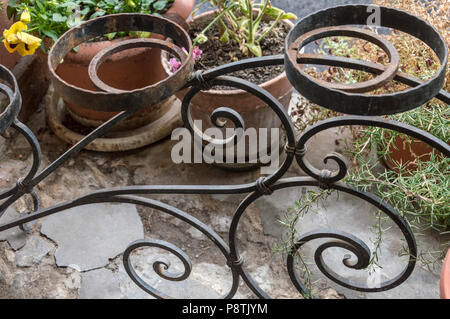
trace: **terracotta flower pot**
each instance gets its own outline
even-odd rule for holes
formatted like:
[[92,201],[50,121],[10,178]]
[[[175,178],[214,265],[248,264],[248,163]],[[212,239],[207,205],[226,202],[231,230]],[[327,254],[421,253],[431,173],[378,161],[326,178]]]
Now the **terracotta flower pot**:
[[444,299],[450,299],[450,250],[448,250],[442,268],[441,276],[440,281],[440,286],[441,298]]
[[[202,123],[210,123],[210,116],[213,111],[219,107],[228,107],[238,112],[242,117],[245,123],[245,128],[268,128],[270,133],[270,128],[277,128],[281,126],[281,122],[273,110],[255,96],[242,90],[229,90],[211,89],[211,90],[199,92],[191,101],[191,114],[193,119],[202,121]],[[282,103],[286,110],[288,109],[293,89],[284,71],[272,79],[259,85],[270,93]],[[209,11],[194,17],[188,24],[197,23],[201,23],[204,21],[211,21],[215,15],[214,11]],[[162,54],[163,66],[168,75],[170,70],[167,60],[167,54]],[[289,21],[281,21],[290,30],[294,25]],[[178,92],[177,96],[180,100],[183,98],[187,90]],[[203,124],[202,130],[207,129],[209,125]]]
[[[433,150],[433,148],[427,144],[419,140],[415,139],[410,143],[400,136],[396,136],[392,144],[386,145],[387,149],[390,153],[389,159],[387,156],[383,156],[383,161],[388,168],[394,171],[397,171],[399,166],[401,165],[410,171],[414,171],[418,169],[418,167],[416,163],[418,159],[423,162],[431,160],[431,153]],[[438,152],[436,152],[437,156],[442,155]]]
[[[140,88],[153,84],[165,78],[166,74],[162,71],[162,67],[156,67],[160,62],[161,50],[148,48],[136,48],[117,53],[105,62],[99,67],[98,74],[99,78],[110,86],[120,89],[129,90]],[[79,46],[77,52],[71,52],[65,57],[64,62],[57,68],[57,74],[69,83],[85,89],[96,90],[90,80],[88,73],[88,66],[93,57],[101,50],[109,46],[114,42],[122,40],[117,39],[112,41],[104,41],[84,43]],[[77,121],[86,126],[98,126],[118,113],[116,112],[106,112],[89,109],[87,105],[75,105],[66,103],[67,109],[73,118]],[[150,105],[122,123],[122,127],[128,129],[138,127],[153,120],[161,115],[160,105]],[[172,15],[176,14],[184,20],[188,18],[194,5],[194,0],[175,0],[172,6],[167,13],[169,19]]]

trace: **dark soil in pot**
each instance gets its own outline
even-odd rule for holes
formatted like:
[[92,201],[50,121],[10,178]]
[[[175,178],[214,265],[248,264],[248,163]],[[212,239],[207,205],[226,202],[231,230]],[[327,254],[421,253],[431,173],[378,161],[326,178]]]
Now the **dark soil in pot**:
[[[203,52],[201,59],[195,63],[195,70],[207,70],[215,67],[251,57],[243,54],[236,42],[232,41],[226,43],[219,41],[220,36],[217,26],[213,26],[205,33],[209,40],[202,44],[198,45]],[[284,52],[284,40],[289,31],[286,26],[281,23],[273,29],[271,33],[262,40],[260,44],[263,52],[263,56],[267,56],[281,54]],[[283,65],[277,65],[279,66],[260,67],[252,69],[241,70],[230,74],[229,75],[245,79],[256,84],[261,84],[274,78],[285,70]],[[207,25],[209,21],[204,21],[199,23],[191,23],[189,34],[193,40]],[[262,21],[260,26],[264,29],[269,27],[270,23]],[[220,90],[225,88],[218,87]]]

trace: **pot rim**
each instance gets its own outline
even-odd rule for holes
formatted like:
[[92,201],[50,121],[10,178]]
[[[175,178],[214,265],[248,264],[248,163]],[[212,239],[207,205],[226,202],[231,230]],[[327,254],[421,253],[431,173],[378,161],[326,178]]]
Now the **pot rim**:
[[[224,95],[222,94],[231,95],[239,95],[246,91],[239,89],[227,90],[217,89],[212,89],[205,91],[212,95]],[[260,87],[267,90],[271,86],[287,77],[284,70],[282,73],[271,79],[258,85]],[[190,18],[187,22],[189,24],[197,20],[208,16],[212,14],[218,10],[210,10]],[[294,23],[289,20],[282,20],[280,21],[290,29],[294,28]],[[161,58],[167,60],[166,55],[163,50],[161,53]],[[168,70],[164,61],[162,64],[165,71],[169,74]]]
[[[109,46],[114,43],[128,39],[131,39],[131,37],[125,37],[121,38],[117,38],[110,40],[104,40],[92,42],[84,42],[79,45],[79,49],[83,50],[84,49],[89,50],[93,47],[97,47],[96,51],[97,51]],[[65,60],[70,63],[84,63],[92,59],[89,54],[81,54],[81,52],[74,52],[73,50],[66,55]],[[180,14],[180,6],[175,5],[176,2],[181,2],[192,3],[193,8],[194,3],[194,0],[174,0],[171,7],[167,11],[166,13],[173,13]],[[129,56],[139,55],[142,52],[152,50],[152,48],[134,48],[136,49],[131,49],[133,53],[128,53]],[[155,37],[163,39],[163,37],[155,33]],[[120,58],[114,57],[109,58],[113,60],[118,59],[120,60]],[[191,16],[192,8],[191,8],[190,12],[188,16]]]

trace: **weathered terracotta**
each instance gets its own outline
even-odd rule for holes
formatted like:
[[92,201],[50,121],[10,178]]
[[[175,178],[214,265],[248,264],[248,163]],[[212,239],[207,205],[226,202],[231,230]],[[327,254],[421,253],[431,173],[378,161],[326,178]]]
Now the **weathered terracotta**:
[[[20,55],[16,53],[14,54],[9,53],[4,46],[3,43],[0,43],[0,63],[9,69],[12,70],[12,69],[20,59]],[[9,28],[13,23],[13,21],[7,18],[7,14],[6,9],[8,5],[9,1],[0,2],[0,31],[3,35],[3,30]]]
[[[166,75],[162,68],[155,66],[161,63],[160,58],[162,51],[158,49],[138,48],[124,51],[116,54],[101,65],[98,72],[99,77],[107,84],[119,89],[130,90],[147,86],[155,83],[165,78]],[[58,75],[68,82],[84,89],[96,90],[89,79],[88,72],[88,66],[92,58],[101,50],[109,46],[118,39],[112,41],[104,41],[84,43],[79,46],[78,51],[69,53],[57,70]],[[106,112],[91,110],[85,106],[69,104],[65,104],[75,116],[79,122],[85,125],[92,126],[91,123],[104,122],[118,113],[116,112]],[[128,120],[129,128],[139,126],[154,118],[154,112],[157,112],[159,108],[153,105],[140,111]],[[194,5],[194,0],[176,0],[168,11],[169,14],[176,13],[184,19],[188,18]]]
[[447,252],[446,257],[443,264],[442,269],[440,281],[440,286],[441,298],[444,299],[450,299],[450,248]]
[[[237,111],[242,117],[245,123],[245,128],[276,128],[281,126],[281,122],[273,110],[255,96],[242,90],[223,90],[211,89],[211,90],[199,92],[191,101],[191,112],[193,119],[200,120],[204,123],[210,123],[210,116],[213,111],[219,107],[228,107]],[[285,71],[274,78],[258,86],[266,90],[279,100],[287,111],[291,98],[293,88],[286,76]],[[210,21],[214,15],[214,11],[210,11],[196,16],[192,20],[188,21],[189,24],[198,22],[204,20]],[[163,63],[166,73],[170,73],[167,61],[167,55],[162,56]],[[178,92],[177,97],[182,99],[188,90]],[[294,25],[289,21],[282,21],[290,30]],[[204,124],[203,129],[207,128]]]
[[[431,153],[433,150],[433,148],[427,144],[419,140],[414,139],[411,143],[406,142],[405,139],[400,136],[396,136],[392,144],[387,145],[388,150],[390,153],[390,158],[383,157],[383,161],[388,168],[394,171],[398,170],[397,168],[400,164],[410,171],[414,171],[418,169],[416,162],[417,159],[419,159],[423,162],[431,160]],[[442,154],[436,151],[437,157]]]

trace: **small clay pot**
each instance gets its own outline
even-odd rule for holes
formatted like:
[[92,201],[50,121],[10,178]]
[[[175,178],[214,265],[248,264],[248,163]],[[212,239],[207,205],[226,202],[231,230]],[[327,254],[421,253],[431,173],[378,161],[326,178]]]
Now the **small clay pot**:
[[442,269],[440,281],[440,288],[441,298],[444,299],[450,299],[450,248],[447,252],[446,257],[443,264]]
[[[385,156],[383,157],[383,161],[388,168],[394,171],[398,171],[398,166],[402,165],[404,167],[409,171],[414,171],[418,169],[418,165],[416,163],[417,159],[423,162],[429,161],[431,159],[431,155],[433,148],[427,144],[419,140],[413,139],[411,143],[405,140],[402,136],[398,135],[395,138],[393,143],[386,146],[390,155],[389,157]],[[436,151],[437,157],[442,154]]]
[[[124,90],[131,90],[151,85],[167,77],[162,68],[157,66],[161,61],[161,50],[149,48],[136,48],[120,52],[114,55],[100,66],[98,71],[98,75],[101,80],[113,87]],[[77,52],[71,52],[65,57],[64,62],[60,64],[56,72],[62,78],[69,83],[82,88],[95,91],[96,89],[91,82],[88,73],[88,66],[93,57],[101,50],[122,39],[116,39],[111,41],[106,41],[90,42],[79,45]],[[98,126],[117,114],[117,112],[108,112],[93,110],[85,105],[75,105],[66,103],[69,112],[76,121],[86,126]],[[160,107],[157,105],[150,105],[123,122],[122,127],[129,129],[139,127],[153,120]],[[176,0],[167,12],[168,16],[178,16],[185,20],[188,18],[194,5],[194,0]],[[161,36],[155,35],[151,37],[161,38]]]

